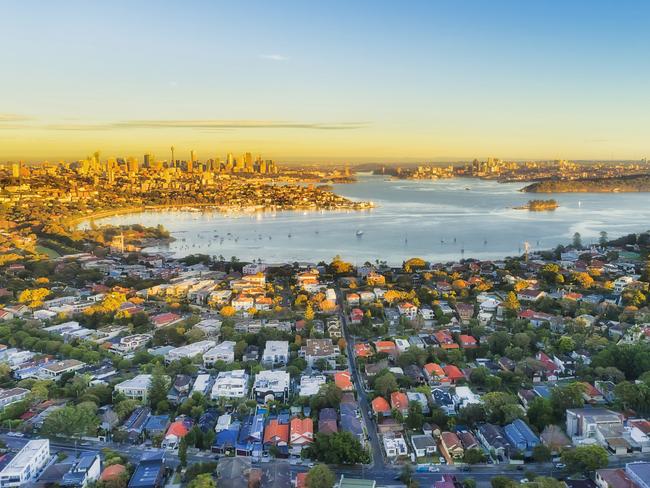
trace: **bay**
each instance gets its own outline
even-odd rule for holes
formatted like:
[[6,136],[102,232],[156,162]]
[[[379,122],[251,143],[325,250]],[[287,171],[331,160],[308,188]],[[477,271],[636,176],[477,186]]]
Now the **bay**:
[[[164,225],[177,240],[171,243],[146,249],[152,252],[168,252],[177,257],[198,253],[250,261],[259,259],[270,262],[329,260],[337,254],[355,263],[379,260],[394,264],[415,256],[438,262],[466,258],[495,259],[522,253],[526,241],[532,250],[552,248],[559,244],[569,244],[575,231],[580,233],[584,244],[597,242],[600,232],[605,231],[612,237],[650,229],[650,193],[570,193],[536,195],[519,192],[522,183],[502,183],[469,178],[434,180],[388,180],[381,176],[359,175],[357,183],[334,185],[334,192],[352,199],[373,201],[377,207],[368,211],[295,211],[240,213],[211,211],[199,212],[171,210],[123,214],[96,220],[97,224],[123,224]],[[537,198],[554,198],[561,205],[555,211],[533,212],[513,208]]]

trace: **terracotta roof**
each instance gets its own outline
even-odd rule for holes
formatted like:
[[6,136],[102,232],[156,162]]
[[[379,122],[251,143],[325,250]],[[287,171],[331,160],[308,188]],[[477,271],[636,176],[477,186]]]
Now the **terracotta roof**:
[[335,383],[340,389],[345,390],[343,391],[353,389],[353,384],[351,380],[351,375],[349,371],[344,371],[340,372],[337,372],[334,376]]
[[126,472],[126,466],[119,464],[115,464],[107,467],[103,470],[100,476],[100,481],[110,481],[118,479],[122,474]]
[[374,412],[379,413],[390,412],[390,405],[383,397],[379,396],[372,400],[372,407]]
[[265,429],[264,434],[264,443],[277,444],[281,442],[288,443],[289,437],[289,424],[280,424],[277,419],[272,419],[268,424]]
[[179,438],[185,437],[189,431],[185,424],[181,421],[176,421],[169,425],[166,435],[169,436],[173,435]]
[[400,392],[392,392],[391,395],[391,403],[392,407],[398,410],[402,410],[407,409],[409,404],[407,394]]

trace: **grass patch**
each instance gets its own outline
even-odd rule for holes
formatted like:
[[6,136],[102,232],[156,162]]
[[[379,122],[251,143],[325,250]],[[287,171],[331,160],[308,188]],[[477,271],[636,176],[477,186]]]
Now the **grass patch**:
[[39,245],[36,245],[36,250],[38,253],[47,255],[50,258],[56,258],[61,257],[59,253],[53,249]]

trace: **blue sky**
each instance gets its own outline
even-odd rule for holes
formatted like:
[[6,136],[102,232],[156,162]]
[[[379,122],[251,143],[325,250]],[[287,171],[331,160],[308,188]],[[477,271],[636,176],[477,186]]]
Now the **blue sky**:
[[207,157],[248,150],[282,160],[361,161],[431,160],[494,156],[508,158],[640,158],[646,155],[650,104],[648,52],[650,47],[649,8],[645,2],[550,1],[374,2],[40,2],[28,1],[1,2],[0,61],[0,159],[73,158],[100,149],[103,154],[126,155],[153,151],[164,159],[169,145]]

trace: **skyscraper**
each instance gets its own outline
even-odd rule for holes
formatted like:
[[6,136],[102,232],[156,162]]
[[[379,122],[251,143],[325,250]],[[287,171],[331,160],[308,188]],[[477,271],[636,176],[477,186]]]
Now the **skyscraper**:
[[187,171],[191,174],[194,170],[194,166],[196,159],[196,154],[195,150],[191,150],[190,153],[190,159],[188,162],[187,167]]

